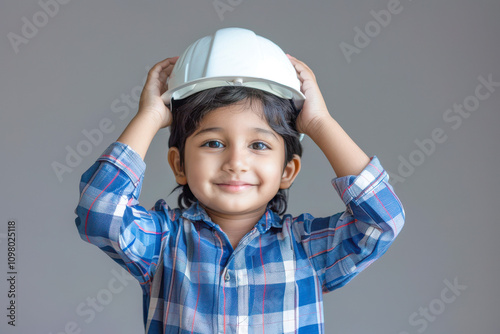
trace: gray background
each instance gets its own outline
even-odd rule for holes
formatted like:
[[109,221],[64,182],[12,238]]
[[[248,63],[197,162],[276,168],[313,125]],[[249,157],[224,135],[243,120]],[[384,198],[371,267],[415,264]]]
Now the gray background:
[[[142,295],[138,283],[124,279],[120,291],[111,293],[108,285],[121,269],[102,252],[80,240],[74,222],[80,176],[119,135],[138,108],[120,101],[121,95],[140,92],[148,69],[161,59],[180,54],[191,42],[220,28],[234,26],[248,28],[268,38],[309,65],[314,70],[332,115],[370,156],[377,155],[391,175],[405,176],[403,180],[391,179],[407,213],[406,226],[386,255],[345,287],[325,296],[326,333],[500,333],[500,290],[497,286],[499,270],[497,238],[500,233],[498,221],[498,162],[500,87],[479,103],[476,110],[456,128],[443,118],[453,105],[471,101],[481,76],[500,83],[499,2],[492,0],[466,1],[401,0],[399,11],[381,31],[372,30],[371,40],[348,60],[339,48],[342,41],[355,47],[355,29],[376,28],[371,12],[386,9],[392,0],[357,1],[220,0],[228,9],[219,16],[212,0],[154,1],[72,1],[60,6],[44,23],[41,4],[34,0],[3,3],[0,13],[1,198],[0,239],[0,333],[142,333]],[[303,169],[291,192],[290,209],[294,215],[308,210],[319,217],[344,210],[329,182],[334,175],[321,151],[306,137]],[[166,161],[167,129],[157,134],[146,157],[147,171],[140,203],[149,209],[159,197],[175,205],[175,196],[167,197],[175,183]],[[9,218],[17,221],[17,327],[7,326],[6,233]],[[52,164],[66,164],[67,147],[74,149],[86,139],[82,131],[95,129],[107,117],[114,129],[58,179]],[[428,156],[418,152],[416,141],[430,139],[433,129],[440,128],[446,137]],[[7,36],[23,36],[23,25],[36,19],[40,28],[15,49]],[[91,320],[88,301],[100,297],[99,310]],[[411,158],[418,166],[405,174],[400,161]],[[455,295],[445,287],[455,280],[463,288]]]

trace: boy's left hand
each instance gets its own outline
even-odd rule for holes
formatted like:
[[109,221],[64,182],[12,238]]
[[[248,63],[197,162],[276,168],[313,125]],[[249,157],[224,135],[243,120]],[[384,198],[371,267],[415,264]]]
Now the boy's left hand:
[[306,97],[303,107],[297,118],[296,125],[299,132],[309,135],[315,132],[321,124],[322,120],[326,118],[331,118],[325,102],[318,85],[314,74],[310,68],[303,62],[288,54],[287,55],[295,69],[298,77],[301,83],[301,91]]

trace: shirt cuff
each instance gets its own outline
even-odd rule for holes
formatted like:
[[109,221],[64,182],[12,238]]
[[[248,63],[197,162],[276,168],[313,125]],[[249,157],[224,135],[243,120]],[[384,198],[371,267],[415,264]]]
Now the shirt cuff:
[[128,176],[135,187],[137,187],[144,175],[146,165],[141,156],[128,145],[120,142],[112,142],[97,160],[100,161],[105,161],[114,165],[121,170]]
[[363,169],[359,175],[351,175],[335,178],[332,180],[332,184],[342,200],[346,205],[352,201],[358,202],[363,195],[369,193],[377,187],[382,182],[387,182],[389,177],[387,173],[382,166],[379,160],[376,156],[373,156],[367,166]]

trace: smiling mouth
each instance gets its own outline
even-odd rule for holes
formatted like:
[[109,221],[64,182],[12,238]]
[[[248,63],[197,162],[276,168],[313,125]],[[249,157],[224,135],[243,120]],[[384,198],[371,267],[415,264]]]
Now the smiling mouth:
[[229,182],[227,183],[216,183],[217,186],[224,191],[228,192],[235,193],[241,192],[250,188],[254,186],[253,184],[242,182]]

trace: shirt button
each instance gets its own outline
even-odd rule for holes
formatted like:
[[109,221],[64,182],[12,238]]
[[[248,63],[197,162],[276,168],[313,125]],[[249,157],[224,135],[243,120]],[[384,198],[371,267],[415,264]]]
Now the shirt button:
[[224,277],[225,281],[229,281],[230,280],[230,276],[229,271],[226,271],[225,276]]

